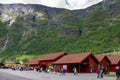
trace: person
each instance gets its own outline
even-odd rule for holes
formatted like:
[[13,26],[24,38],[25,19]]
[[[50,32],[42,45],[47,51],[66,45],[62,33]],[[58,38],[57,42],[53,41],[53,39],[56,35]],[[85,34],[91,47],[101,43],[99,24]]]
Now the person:
[[12,66],[12,70],[15,70],[15,68],[16,67]]
[[43,70],[42,66],[39,71],[40,72],[44,71]]
[[60,68],[60,73],[63,74],[63,68]]
[[100,78],[103,78],[103,69],[101,69],[100,72],[99,76],[100,74]]
[[22,68],[21,66],[20,71],[23,71],[23,67]]
[[35,68],[38,73],[38,67],[35,67]]
[[100,78],[100,69],[98,69],[97,72],[97,78]]
[[104,67],[102,70],[103,70],[103,74],[107,73],[106,72]]
[[73,69],[74,73],[74,75],[77,75],[77,70],[75,66]]
[[93,68],[90,68],[90,73],[94,72],[93,71]]
[[120,80],[120,70],[118,66],[116,68],[116,78],[117,76],[116,80]]
[[46,67],[45,72],[48,73],[48,68],[47,69]]
[[50,68],[49,69],[48,67],[47,72],[50,73]]
[[63,69],[63,75],[67,74],[66,73],[66,69]]

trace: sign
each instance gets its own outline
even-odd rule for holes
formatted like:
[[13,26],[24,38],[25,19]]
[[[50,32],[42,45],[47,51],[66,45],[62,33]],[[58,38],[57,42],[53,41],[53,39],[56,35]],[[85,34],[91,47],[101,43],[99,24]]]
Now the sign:
[[63,69],[67,69],[67,65],[63,65]]

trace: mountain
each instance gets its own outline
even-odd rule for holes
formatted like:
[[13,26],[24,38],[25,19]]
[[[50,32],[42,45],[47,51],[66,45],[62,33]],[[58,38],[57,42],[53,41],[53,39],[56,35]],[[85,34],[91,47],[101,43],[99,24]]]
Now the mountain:
[[71,53],[92,52],[97,54],[102,53],[107,53],[111,52],[115,50],[120,50],[120,20],[120,1],[118,0],[106,0],[102,2],[92,6],[85,9],[77,10],[72,10],[53,8],[47,7],[42,5],[32,4],[25,5],[23,4],[0,4],[0,53],[2,57],[8,58],[12,57],[12,59],[16,58],[16,56],[25,55],[39,55],[47,53],[58,52],[65,51]]
[[50,7],[63,8],[72,10],[83,9],[95,4],[96,4],[102,1],[103,0],[33,0],[35,1],[31,0],[21,0],[23,1],[19,0],[10,0],[4,1],[6,0],[0,0],[0,3],[7,4],[13,4],[17,3],[18,5],[18,3],[25,4],[39,4]]

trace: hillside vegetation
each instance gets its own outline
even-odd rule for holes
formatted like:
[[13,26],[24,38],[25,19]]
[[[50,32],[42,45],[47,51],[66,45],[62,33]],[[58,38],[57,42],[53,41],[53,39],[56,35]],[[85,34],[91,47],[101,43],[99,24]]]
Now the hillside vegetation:
[[[36,56],[45,54],[49,53],[65,51],[69,53],[71,53],[92,52],[96,54],[107,53],[115,51],[113,50],[120,51],[120,11],[113,12],[110,10],[105,10],[104,7],[100,6],[96,6],[94,9],[87,17],[83,18],[75,14],[74,11],[65,10],[64,14],[59,13],[53,14],[55,15],[50,18],[43,12],[35,12],[35,14],[39,17],[37,17],[32,14],[30,14],[26,15],[22,13],[18,16],[17,17],[15,22],[10,26],[6,26],[7,22],[0,21],[0,25],[0,55],[6,59],[13,59],[22,55],[31,55],[36,57]],[[120,7],[119,3],[117,5]]]

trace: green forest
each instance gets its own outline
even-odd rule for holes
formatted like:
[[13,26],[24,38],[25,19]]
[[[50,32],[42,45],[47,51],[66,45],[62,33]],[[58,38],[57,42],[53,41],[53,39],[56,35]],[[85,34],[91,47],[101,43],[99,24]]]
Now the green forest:
[[[58,52],[63,52],[63,51],[67,52],[71,54],[87,52],[93,52],[94,54],[98,54],[107,53],[115,51],[120,51],[120,13],[116,11],[116,15],[113,16],[109,15],[110,11],[104,10],[104,8],[100,6],[98,6],[94,8],[94,9],[87,17],[83,18],[78,16],[72,11],[67,10],[66,9],[65,14],[55,14],[54,17],[56,19],[50,19],[45,16],[42,17],[45,18],[37,21],[34,21],[33,17],[32,19],[30,15],[25,15],[17,16],[16,21],[10,26],[6,26],[7,22],[2,21],[2,19],[0,19],[0,55],[3,59],[14,60],[23,57],[27,58],[23,55],[27,55],[30,56],[26,59],[42,56],[46,54]],[[59,20],[61,21],[57,24],[56,24],[55,20]],[[8,37],[8,40],[7,45],[4,45],[7,39]],[[24,22],[23,19],[25,16],[26,20]]]

